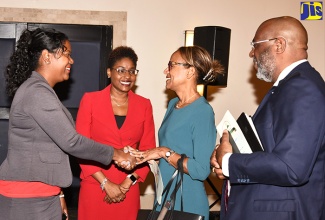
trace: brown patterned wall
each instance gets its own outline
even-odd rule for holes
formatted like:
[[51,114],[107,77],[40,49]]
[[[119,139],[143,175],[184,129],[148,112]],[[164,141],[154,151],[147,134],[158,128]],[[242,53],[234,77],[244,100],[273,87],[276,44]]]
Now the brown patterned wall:
[[126,44],[126,32],[127,16],[127,12],[97,11],[66,10],[40,9],[14,8],[10,8],[0,7],[0,22],[20,22],[43,23],[49,23],[72,24],[102,25],[113,25],[113,47]]

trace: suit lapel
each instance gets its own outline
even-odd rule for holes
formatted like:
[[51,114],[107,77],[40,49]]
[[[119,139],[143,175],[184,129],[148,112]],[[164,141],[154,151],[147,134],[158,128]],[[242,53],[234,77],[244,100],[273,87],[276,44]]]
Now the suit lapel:
[[133,121],[137,121],[136,120],[138,117],[138,110],[139,108],[137,106],[135,94],[131,91],[129,91],[128,96],[128,111],[124,122],[122,126],[119,130],[120,132],[124,132],[129,130],[133,128],[134,123],[130,123]]
[[278,86],[273,86],[265,96],[260,104],[257,109],[254,115],[253,116],[253,121],[264,106],[272,96],[274,94],[278,91],[281,86],[284,86],[285,82],[286,82],[296,75],[295,73],[299,72],[299,68],[306,66],[304,65],[309,65],[309,63],[308,62],[304,62],[293,69],[284,79],[280,80]]
[[128,132],[134,128],[134,124],[133,121],[137,122],[138,114],[139,114],[137,106],[137,100],[135,94],[131,91],[129,91],[128,96],[129,96],[128,105],[128,111],[124,122],[120,130],[117,126],[115,117],[111,103],[110,92],[110,87],[112,86],[109,86],[103,90],[99,101],[101,103],[106,103],[98,105],[101,106],[101,110],[98,111],[100,115],[102,121],[104,125],[102,125],[106,127],[110,130],[111,134],[109,135],[113,135],[120,138],[122,133]]
[[101,95],[99,100],[98,100],[100,104],[99,105],[101,109],[100,111],[99,109],[99,114],[102,119],[100,120],[103,122],[103,126],[107,127],[114,136],[119,136],[119,131],[120,131],[117,126],[113,110],[111,103],[110,91],[111,85],[107,87],[101,92]]
[[263,107],[274,93],[276,88],[276,86],[273,86],[268,92],[265,96],[260,104],[257,109],[255,113],[252,118],[254,120],[255,118],[261,110]]

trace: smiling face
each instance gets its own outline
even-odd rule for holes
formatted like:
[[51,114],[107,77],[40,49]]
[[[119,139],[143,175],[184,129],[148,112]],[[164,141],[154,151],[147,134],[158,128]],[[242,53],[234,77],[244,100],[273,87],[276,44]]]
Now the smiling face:
[[[130,74],[129,70],[134,70],[137,68],[131,59],[126,57],[116,61],[112,68],[108,68],[107,71],[108,76],[111,78],[111,82],[112,88],[113,89],[118,93],[126,93],[130,91],[135,84],[136,79],[136,75],[134,74]],[[124,73],[118,72],[117,69],[121,69],[128,70]]]
[[179,88],[184,84],[186,83],[187,75],[189,71],[189,67],[183,64],[186,64],[185,60],[181,57],[181,55],[179,51],[177,51],[171,55],[170,62],[173,64],[164,70],[164,74],[166,75],[166,89],[169,89],[175,91]]
[[71,45],[69,41],[66,41],[62,44],[64,45],[64,49],[59,48],[51,54],[48,50],[44,49],[40,58],[40,62],[39,67],[35,70],[38,72],[46,79],[51,87],[54,87],[57,83],[65,81],[69,79],[71,67],[74,62],[74,61],[71,56]]
[[58,82],[61,82],[69,79],[70,75],[71,67],[74,62],[71,56],[72,48],[71,50],[71,45],[69,41],[65,41],[65,43],[63,44],[65,47],[66,48],[62,51],[60,48],[55,55],[56,59],[54,59],[54,62],[57,64],[56,69],[57,67],[57,72]]

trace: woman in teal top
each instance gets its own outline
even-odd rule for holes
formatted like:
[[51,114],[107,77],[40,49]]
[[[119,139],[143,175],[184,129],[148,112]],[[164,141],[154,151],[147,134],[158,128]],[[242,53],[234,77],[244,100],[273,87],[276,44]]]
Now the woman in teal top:
[[[215,146],[216,140],[216,130],[213,110],[204,97],[201,97],[197,91],[197,83],[202,80],[207,83],[215,80],[217,75],[222,73],[223,69],[219,62],[212,60],[208,52],[204,49],[198,46],[191,47],[181,47],[173,53],[168,64],[168,68],[164,70],[166,77],[166,88],[174,91],[178,96],[169,102],[167,111],[158,133],[159,137],[159,147],[143,152],[137,152],[131,149],[131,153],[140,158],[142,162],[154,159],[160,159],[159,166],[164,186],[166,186],[172,175],[177,167],[177,162],[182,153],[186,155],[183,165],[185,171],[183,186],[183,211],[190,212],[205,216],[205,220],[209,220],[209,205],[203,182],[210,173],[210,157]],[[178,192],[176,199],[175,210],[180,210],[180,192]],[[157,210],[161,209],[160,205]]]
[[[200,97],[190,104],[180,109],[176,109],[175,106],[178,101],[178,97],[170,101],[166,115],[162,124],[159,130],[159,146],[165,146],[179,154],[185,154],[187,157],[187,171],[188,175],[184,175],[183,192],[183,203],[184,211],[196,213],[205,216],[205,219],[208,219],[209,207],[207,196],[205,190],[203,181],[207,178],[210,173],[210,168],[209,159],[215,146],[216,138],[216,131],[213,111],[211,107],[207,102],[204,97]],[[175,170],[175,168],[169,164],[167,160],[161,158],[159,165],[164,185],[165,187]],[[180,211],[180,195],[178,195],[176,199],[175,209]],[[170,159],[171,160],[179,157],[173,155]]]

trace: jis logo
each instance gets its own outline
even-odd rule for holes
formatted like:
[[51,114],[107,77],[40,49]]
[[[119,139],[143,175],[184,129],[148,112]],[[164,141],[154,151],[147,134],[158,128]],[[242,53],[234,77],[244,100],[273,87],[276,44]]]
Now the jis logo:
[[301,2],[300,5],[300,10],[301,20],[323,20],[323,2],[319,2],[313,1],[315,2]]

